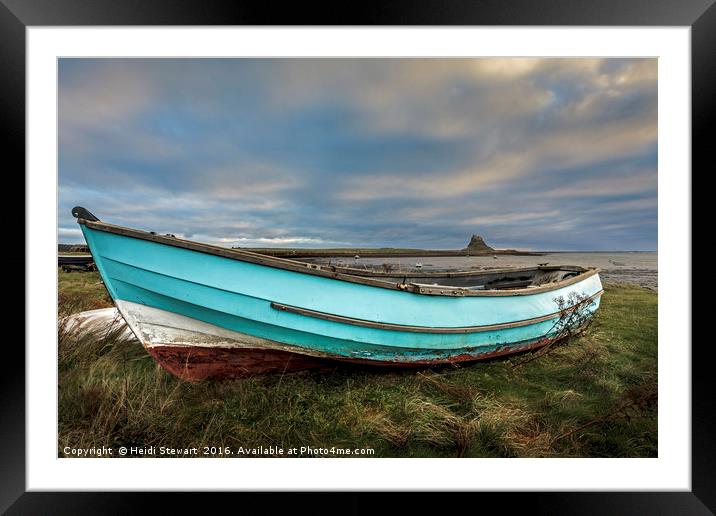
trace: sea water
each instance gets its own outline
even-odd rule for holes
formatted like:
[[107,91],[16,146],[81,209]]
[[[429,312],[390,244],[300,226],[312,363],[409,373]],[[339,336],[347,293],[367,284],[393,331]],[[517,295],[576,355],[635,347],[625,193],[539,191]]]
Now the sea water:
[[309,260],[316,263],[338,265],[383,270],[383,264],[392,271],[416,271],[435,272],[449,270],[485,269],[535,266],[539,264],[558,265],[574,265],[588,267],[597,267],[601,269],[600,277],[605,282],[637,284],[647,288],[656,290],[658,286],[658,252],[553,252],[535,256],[495,255],[440,257],[395,257],[355,258],[338,257],[328,258],[318,258]]

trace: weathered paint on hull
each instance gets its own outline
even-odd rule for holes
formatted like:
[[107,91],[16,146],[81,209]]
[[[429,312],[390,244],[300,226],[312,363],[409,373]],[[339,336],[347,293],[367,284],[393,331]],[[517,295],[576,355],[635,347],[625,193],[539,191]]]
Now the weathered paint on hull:
[[330,362],[313,357],[285,351],[253,348],[227,348],[213,347],[160,345],[146,348],[158,364],[172,374],[188,381],[198,381],[206,379],[227,379],[274,373],[284,373],[330,366]]
[[209,378],[222,379],[335,367],[337,362],[377,366],[404,367],[416,367],[483,360],[538,348],[552,342],[549,337],[504,346],[462,349],[453,353],[441,353],[437,350],[393,349],[386,359],[362,357],[358,354],[351,356],[335,354],[283,344],[272,340],[258,338],[176,314],[153,308],[124,301],[117,301],[118,308],[134,333],[151,355],[164,369],[185,380],[197,381]]

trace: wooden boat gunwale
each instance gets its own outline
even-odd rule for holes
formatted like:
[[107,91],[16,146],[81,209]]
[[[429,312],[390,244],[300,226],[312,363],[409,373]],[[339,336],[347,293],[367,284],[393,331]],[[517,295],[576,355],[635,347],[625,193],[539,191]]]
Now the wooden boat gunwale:
[[73,212],[77,218],[77,222],[95,230],[130,237],[250,263],[306,274],[382,288],[403,291],[416,294],[461,297],[523,296],[556,290],[580,282],[600,272],[599,268],[572,266],[544,266],[504,269],[491,269],[483,271],[465,271],[442,273],[417,273],[408,275],[413,278],[425,278],[475,276],[505,272],[566,270],[580,273],[579,274],[551,283],[525,288],[519,288],[508,290],[478,290],[455,286],[422,284],[418,283],[394,283],[380,277],[396,277],[395,272],[370,271],[330,265],[326,266],[297,261],[279,257],[268,256],[240,249],[233,249],[182,239],[172,236],[120,226],[81,216],[94,217],[87,210],[75,208]]

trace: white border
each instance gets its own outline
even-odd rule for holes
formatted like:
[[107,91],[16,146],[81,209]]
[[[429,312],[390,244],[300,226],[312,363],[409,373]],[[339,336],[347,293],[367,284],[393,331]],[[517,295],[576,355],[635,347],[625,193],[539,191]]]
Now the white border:
[[[27,278],[27,490],[121,490],[337,489],[584,490],[690,490],[690,432],[691,410],[690,381],[690,284],[683,279],[690,278],[690,28],[193,28],[32,28],[28,28],[27,102],[27,253],[29,274]],[[659,64],[659,266],[659,459],[321,459],[307,460],[275,459],[212,460],[208,459],[78,460],[57,458],[56,359],[56,205],[56,97],[58,56],[595,56],[659,56]]]

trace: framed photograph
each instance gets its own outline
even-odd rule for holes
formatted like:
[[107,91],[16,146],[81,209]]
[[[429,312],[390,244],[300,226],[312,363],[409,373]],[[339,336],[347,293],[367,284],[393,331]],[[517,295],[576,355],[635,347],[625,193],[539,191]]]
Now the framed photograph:
[[634,508],[701,514],[714,508],[710,402],[703,352],[691,340],[691,168],[706,156],[705,125],[713,112],[715,7],[694,0],[675,11],[634,3],[611,10],[580,2],[566,8],[525,6],[523,1],[487,8],[462,4],[449,11],[427,6],[389,13],[357,12],[352,20],[309,20],[305,11],[288,20],[264,12],[159,6],[134,12],[78,10],[60,4],[0,5],[10,146],[26,169],[26,349],[7,397],[4,450],[7,465],[1,507],[19,512],[76,511],[91,499],[99,511],[132,506],[140,495],[86,494],[92,491],[528,491],[532,509],[571,512],[587,504],[595,511]]

